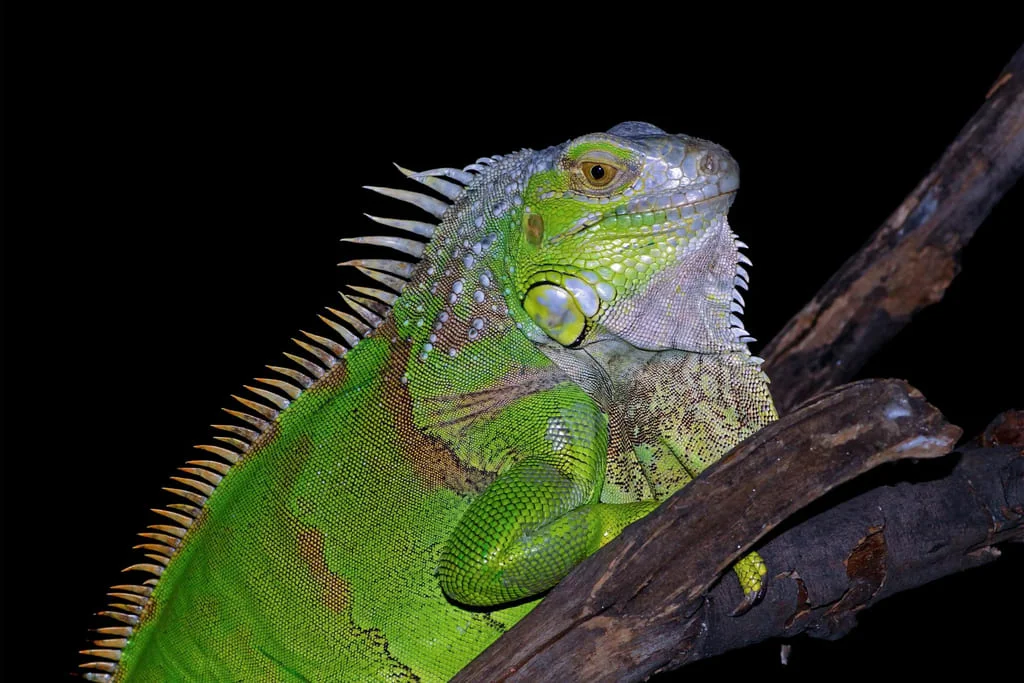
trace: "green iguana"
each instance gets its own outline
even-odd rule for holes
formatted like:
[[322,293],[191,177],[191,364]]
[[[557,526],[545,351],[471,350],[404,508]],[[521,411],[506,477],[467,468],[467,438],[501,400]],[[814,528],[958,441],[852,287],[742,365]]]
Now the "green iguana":
[[[746,349],[750,338],[739,321],[747,275],[726,215],[738,186],[738,166],[723,147],[633,121],[550,148],[482,159],[464,168],[404,173],[448,200],[402,190],[369,188],[432,213],[438,223],[370,217],[429,240],[369,236],[348,241],[394,248],[419,260],[415,263],[374,258],[347,262],[392,291],[357,286],[345,299],[352,313],[331,309],[327,321],[341,341],[307,333],[304,356],[287,354],[297,368],[272,368],[285,379],[259,379],[235,425],[220,425],[219,445],[200,447],[219,459],[190,460],[173,491],[184,500],[157,511],[167,519],[143,532],[148,561],[129,567],[157,577],[114,588],[113,626],[102,628],[84,675],[89,681],[444,680],[451,677],[535,606],[540,597],[579,563],[776,415],[759,360]],[[762,589],[763,562],[753,553],[735,568],[751,605]]]

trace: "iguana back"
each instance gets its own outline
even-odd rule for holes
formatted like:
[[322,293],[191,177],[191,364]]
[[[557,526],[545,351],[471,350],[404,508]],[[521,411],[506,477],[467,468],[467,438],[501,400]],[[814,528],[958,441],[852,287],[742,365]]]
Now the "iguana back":
[[174,490],[185,500],[159,512],[170,520],[145,532],[148,561],[133,567],[156,576],[142,584],[115,586],[114,626],[103,629],[86,676],[91,680],[443,680],[449,678],[532,608],[538,597],[578,563],[774,416],[766,379],[745,346],[749,338],[737,319],[747,275],[725,216],[739,182],[736,164],[720,146],[631,122],[545,150],[484,159],[463,169],[439,169],[413,176],[449,201],[397,190],[378,190],[423,208],[440,222],[374,219],[430,240],[378,237],[353,240],[396,248],[420,261],[357,260],[350,263],[398,294],[366,287],[344,298],[353,313],[331,310],[327,321],[341,341],[309,334],[294,368],[277,368],[284,380],[264,380],[219,439],[222,445],[201,447],[221,459],[191,461]]

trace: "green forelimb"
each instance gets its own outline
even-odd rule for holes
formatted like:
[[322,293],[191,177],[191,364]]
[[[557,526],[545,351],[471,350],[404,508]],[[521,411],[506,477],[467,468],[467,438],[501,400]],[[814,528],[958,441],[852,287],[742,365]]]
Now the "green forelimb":
[[629,524],[647,514],[659,504],[655,501],[615,504],[599,503],[607,456],[608,434],[607,419],[595,402],[575,384],[564,383],[521,400],[516,412],[526,420],[518,426],[525,438],[524,456],[504,473],[468,508],[451,535],[440,560],[439,578],[443,591],[452,599],[467,605],[492,606],[534,596],[553,587],[577,564],[620,533]]

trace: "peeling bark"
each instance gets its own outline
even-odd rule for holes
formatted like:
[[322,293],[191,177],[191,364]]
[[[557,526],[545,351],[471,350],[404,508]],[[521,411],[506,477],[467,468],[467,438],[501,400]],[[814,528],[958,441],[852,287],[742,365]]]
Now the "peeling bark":
[[1024,455],[1018,447],[970,445],[941,460],[923,465],[896,466],[870,488],[815,504],[813,511],[790,521],[782,531],[758,549],[769,567],[771,578],[764,603],[739,619],[727,616],[731,606],[739,596],[739,587],[724,579],[708,593],[703,614],[707,628],[701,643],[672,663],[676,666],[775,637],[789,638],[801,634],[828,639],[840,638],[855,626],[857,613],[888,597],[950,574],[987,563],[999,557],[998,543],[1024,542]]

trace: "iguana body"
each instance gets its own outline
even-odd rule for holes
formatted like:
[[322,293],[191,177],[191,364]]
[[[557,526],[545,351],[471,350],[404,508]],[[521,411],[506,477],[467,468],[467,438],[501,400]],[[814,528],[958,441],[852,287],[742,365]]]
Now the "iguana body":
[[386,190],[439,216],[439,225],[376,219],[432,238],[427,245],[397,238],[362,238],[422,257],[417,266],[376,259],[352,262],[402,295],[364,289],[374,300],[348,296],[354,315],[331,311],[351,329],[330,323],[352,349],[318,336],[285,382],[272,380],[240,417],[248,426],[227,427],[226,447],[205,447],[228,461],[191,462],[181,493],[189,500],[163,512],[172,522],[147,533],[150,562],[135,567],[159,576],[140,586],[116,586],[118,626],[101,630],[90,680],[441,680],[448,679],[532,608],[570,569],[775,415],[766,383],[736,317],[746,274],[725,216],[738,183],[737,165],[722,148],[632,122],[555,147],[414,176],[452,201]]

